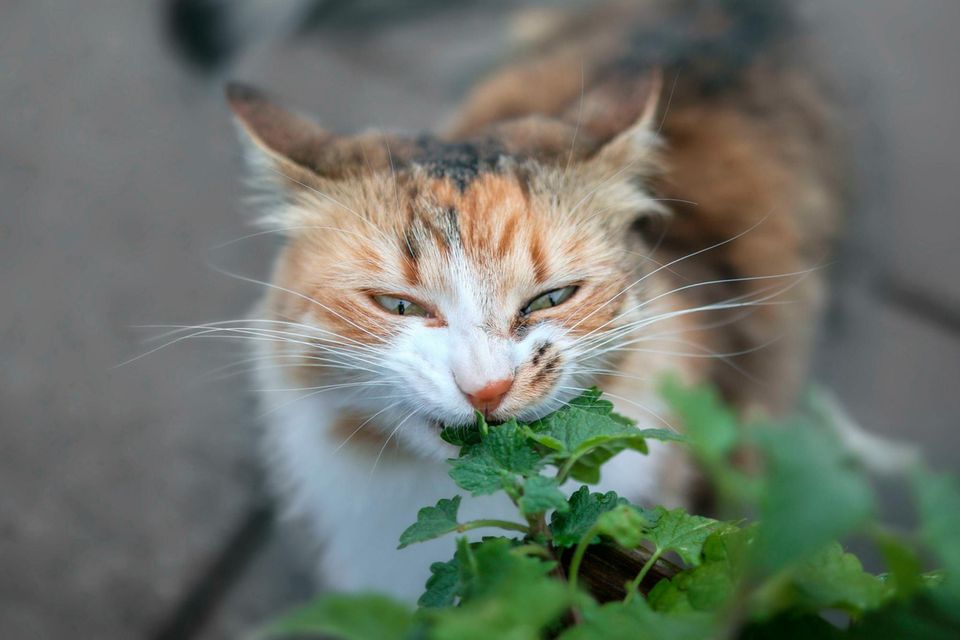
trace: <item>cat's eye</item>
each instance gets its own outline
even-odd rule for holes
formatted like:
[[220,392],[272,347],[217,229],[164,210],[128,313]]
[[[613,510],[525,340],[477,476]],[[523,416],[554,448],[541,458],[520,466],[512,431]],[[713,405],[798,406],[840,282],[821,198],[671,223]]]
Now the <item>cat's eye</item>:
[[545,292],[530,301],[522,308],[520,313],[525,316],[539,310],[545,309],[557,306],[569,300],[578,289],[577,284],[565,287],[556,289]]
[[376,304],[389,313],[402,316],[406,316],[423,317],[428,318],[433,316],[425,308],[418,304],[408,300],[387,295],[374,295],[372,297]]

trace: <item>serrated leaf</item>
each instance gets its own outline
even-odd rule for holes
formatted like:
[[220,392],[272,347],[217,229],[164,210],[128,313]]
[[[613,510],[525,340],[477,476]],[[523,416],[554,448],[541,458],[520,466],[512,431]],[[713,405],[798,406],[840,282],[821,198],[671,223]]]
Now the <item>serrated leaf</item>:
[[524,430],[513,419],[501,425],[490,427],[487,435],[483,437],[479,443],[465,447],[461,452],[461,457],[450,460],[451,468],[448,473],[458,486],[476,495],[486,495],[507,487],[516,486],[516,476],[534,475],[544,464],[542,458],[528,440]]
[[829,609],[843,610],[857,617],[886,603],[893,594],[893,588],[878,577],[864,571],[860,562],[854,555],[845,552],[839,543],[834,542],[819,552],[793,565],[755,594],[752,606],[755,615],[765,617],[787,611],[805,613],[815,613]]
[[600,465],[627,448],[643,453],[647,452],[646,437],[661,439],[677,439],[681,436],[656,429],[640,431],[632,420],[614,413],[612,403],[601,399],[599,390],[594,388],[569,402],[566,407],[530,424],[527,431],[529,437],[542,446],[552,451],[550,462],[560,467],[564,478],[568,475],[585,482],[599,481]]
[[684,571],[667,580],[662,580],[648,593],[648,601],[655,610],[666,613],[687,612],[692,611],[711,612],[721,610],[729,600],[734,591],[735,581],[728,564],[723,561],[708,561]]
[[588,486],[582,486],[568,499],[569,509],[565,512],[554,512],[551,518],[550,528],[555,546],[564,547],[569,547],[577,545],[593,526],[599,517],[604,513],[622,504],[626,504],[626,500],[618,497],[613,491],[603,494],[590,492]]
[[569,402],[567,406],[529,425],[529,434],[532,439],[564,457],[579,455],[598,445],[615,443],[619,446],[633,448],[646,453],[646,445],[639,431],[630,420],[613,413],[613,404],[600,398],[600,393],[595,387]]
[[554,478],[538,475],[529,478],[523,484],[523,495],[518,499],[518,504],[523,514],[527,516],[546,512],[552,509],[565,512],[569,507],[565,494],[560,491],[558,481]]
[[721,522],[700,516],[691,515],[682,509],[666,510],[661,506],[648,513],[655,519],[655,524],[644,532],[644,539],[653,543],[656,552],[663,553],[670,551],[676,552],[686,564],[695,566],[700,563],[704,543],[712,534],[728,526]]
[[452,445],[460,447],[468,446],[478,444],[481,440],[481,429],[476,425],[456,425],[444,427],[440,433],[441,439]]
[[702,562],[679,573],[670,580],[661,580],[648,595],[648,600],[652,608],[658,611],[669,612],[698,611],[719,611],[726,607],[742,574],[746,552],[753,540],[754,532],[752,528],[740,530],[728,524],[712,534],[702,543]]
[[449,561],[431,563],[430,568],[431,575],[425,585],[425,590],[416,603],[421,607],[434,608],[452,606],[458,593],[460,582],[460,567],[459,558],[455,557]]
[[600,534],[611,538],[620,546],[627,549],[632,549],[639,546],[645,537],[645,530],[651,525],[651,521],[636,507],[626,504],[621,504],[599,516],[596,523]]
[[417,521],[401,534],[398,549],[402,549],[411,544],[436,538],[456,530],[458,526],[457,515],[461,500],[461,496],[456,496],[452,499],[440,499],[435,506],[421,508],[417,515]]
[[859,614],[878,607],[886,602],[892,594],[892,588],[878,577],[864,571],[861,563],[857,557],[844,551],[839,543],[834,542],[828,545],[824,550],[799,564],[790,574],[791,589],[795,595],[792,605],[793,609],[816,611],[827,609],[841,609],[854,614]]
[[258,638],[276,638],[307,635],[320,635],[341,640],[403,640],[414,626],[413,614],[408,606],[378,594],[334,594],[323,596],[311,603],[288,614],[259,633]]

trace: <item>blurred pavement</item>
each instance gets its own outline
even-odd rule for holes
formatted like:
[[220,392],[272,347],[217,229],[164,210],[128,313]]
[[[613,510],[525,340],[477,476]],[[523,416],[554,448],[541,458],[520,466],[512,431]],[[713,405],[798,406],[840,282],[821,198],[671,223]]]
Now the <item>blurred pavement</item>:
[[[4,0],[0,10],[0,418],[0,638],[229,638],[309,593],[308,562],[270,523],[254,453],[255,426],[245,378],[203,381],[203,372],[238,358],[234,344],[194,342],[165,349],[124,367],[114,366],[150,347],[143,340],[158,331],[134,329],[134,325],[201,322],[240,317],[258,295],[255,288],[212,270],[210,263],[253,277],[265,277],[273,246],[267,237],[213,250],[212,246],[251,233],[243,215],[240,153],[221,95],[221,80],[192,76],[171,57],[159,32],[158,8],[152,2]],[[838,301],[820,348],[819,378],[835,389],[862,424],[881,434],[920,440],[934,466],[960,467],[960,263],[958,79],[960,4],[952,0],[812,0],[827,59],[846,80],[858,125],[873,135],[860,151],[866,196],[837,269]],[[505,50],[504,15],[487,4],[385,26],[369,34],[319,32],[252,53],[230,75],[264,86],[338,131],[367,127],[421,130],[449,115],[470,78]]]

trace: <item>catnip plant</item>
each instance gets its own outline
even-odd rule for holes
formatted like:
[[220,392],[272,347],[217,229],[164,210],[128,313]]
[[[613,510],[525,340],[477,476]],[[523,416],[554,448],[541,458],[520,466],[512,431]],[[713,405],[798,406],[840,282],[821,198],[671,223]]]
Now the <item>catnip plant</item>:
[[[857,459],[843,448],[826,415],[812,398],[803,412],[781,423],[757,422],[742,426],[711,388],[687,388],[669,379],[662,390],[685,433],[635,427],[593,388],[540,421],[487,424],[479,413],[475,425],[445,428],[441,437],[461,448],[448,473],[460,489],[474,496],[505,492],[517,508],[515,520],[460,520],[458,494],[421,509],[399,540],[399,550],[422,541],[482,528],[503,532],[472,543],[460,535],[452,559],[434,564],[416,609],[378,594],[328,594],[263,629],[260,637],[317,636],[359,640],[466,640],[559,638],[563,640],[701,640],[705,638],[889,639],[960,638],[960,493],[953,478],[917,468],[903,475],[915,495],[918,518],[915,531],[896,531],[879,524],[874,490]],[[634,505],[613,493],[591,492],[589,485],[599,480],[603,464],[625,448],[645,452],[650,439],[687,447],[714,489],[718,510],[726,519],[709,518],[678,509]],[[887,570],[873,575],[837,541],[853,537],[873,545]],[[560,489],[570,479],[584,484],[569,496]],[[757,464],[734,464],[747,451]],[[932,561],[941,570],[924,570]]]

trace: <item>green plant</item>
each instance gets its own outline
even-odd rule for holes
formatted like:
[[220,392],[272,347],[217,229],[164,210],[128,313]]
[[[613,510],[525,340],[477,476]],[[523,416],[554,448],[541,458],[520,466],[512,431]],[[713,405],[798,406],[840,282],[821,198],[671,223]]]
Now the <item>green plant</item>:
[[[960,494],[953,479],[917,470],[908,477],[918,502],[918,529],[910,534],[895,533],[878,524],[872,488],[855,461],[842,447],[824,415],[813,406],[787,422],[741,425],[710,388],[689,389],[668,380],[661,391],[684,426],[684,437],[664,430],[640,430],[592,389],[549,417],[527,424],[511,420],[494,427],[478,416],[476,426],[445,428],[442,438],[462,449],[451,463],[450,475],[460,488],[476,496],[504,491],[518,508],[517,520],[458,520],[459,495],[422,509],[400,540],[400,548],[439,536],[484,527],[499,527],[509,534],[471,543],[461,536],[451,561],[434,563],[417,611],[380,595],[327,595],[266,628],[263,635],[322,634],[353,640],[424,638],[443,640],[560,638],[564,640],[741,638],[866,639],[960,638]],[[559,487],[569,479],[596,483],[604,463],[625,448],[645,452],[647,439],[668,440],[687,447],[715,489],[720,511],[729,514],[754,514],[756,519],[715,520],[676,509],[638,507],[612,493],[593,493],[585,484],[568,497]],[[853,535],[872,541],[887,565],[887,573],[873,576],[836,541]],[[732,460],[746,450],[760,460],[756,470],[745,471]],[[928,557],[939,563],[943,571],[924,573],[921,568]]]

